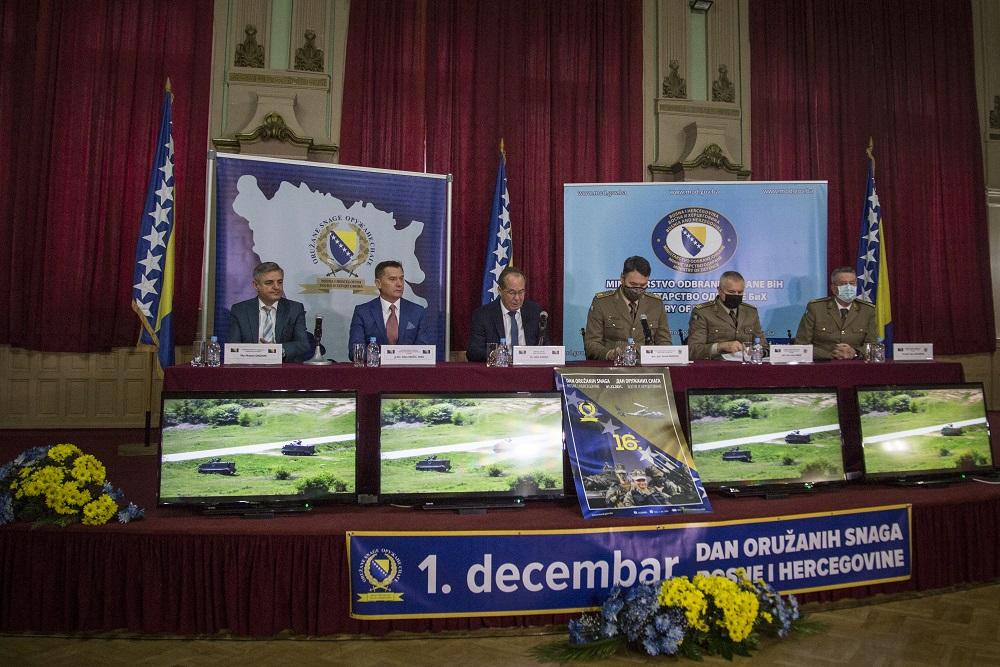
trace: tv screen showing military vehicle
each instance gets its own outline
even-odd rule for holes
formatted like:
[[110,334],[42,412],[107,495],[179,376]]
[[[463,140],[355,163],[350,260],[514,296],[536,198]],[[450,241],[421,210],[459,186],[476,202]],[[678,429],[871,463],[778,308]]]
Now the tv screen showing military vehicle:
[[844,469],[837,392],[835,388],[759,388],[727,389],[688,389],[687,394],[688,430],[694,461],[705,486],[711,489],[733,491],[759,489],[779,485],[786,490],[807,490],[818,484],[844,481]]
[[302,391],[298,392],[164,392],[162,406],[162,430],[159,501],[162,505],[185,504],[210,505],[228,503],[333,500],[356,500],[356,398],[353,393]]
[[556,393],[448,394],[382,394],[380,405],[380,500],[393,502],[502,497],[530,498],[560,497],[564,494],[562,416],[560,395]]
[[994,466],[982,384],[977,383],[949,385],[895,386],[865,386],[857,389],[864,463],[866,477],[879,480],[943,476],[960,476],[965,473],[990,469]]

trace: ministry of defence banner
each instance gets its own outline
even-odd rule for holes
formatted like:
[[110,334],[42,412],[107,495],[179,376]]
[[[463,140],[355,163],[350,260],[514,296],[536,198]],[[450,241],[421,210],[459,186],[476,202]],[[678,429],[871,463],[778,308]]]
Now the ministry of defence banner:
[[262,261],[275,261],[283,267],[286,297],[305,303],[308,330],[313,329],[315,315],[324,315],[323,340],[328,356],[346,361],[349,326],[355,306],[377,297],[373,270],[380,261],[392,259],[402,262],[405,276],[404,297],[428,309],[425,321],[435,328],[438,360],[446,359],[448,324],[448,226],[449,176],[422,174],[237,155],[219,155],[216,168],[216,240],[214,333],[226,341],[229,307],[236,302],[256,296],[251,284],[253,266]]
[[567,359],[583,359],[582,330],[594,293],[617,288],[624,259],[635,254],[647,258],[652,266],[649,293],[662,298],[676,344],[680,344],[679,330],[687,331],[692,307],[715,297],[720,274],[728,270],[739,271],[747,280],[745,301],[758,308],[763,329],[769,337],[785,338],[789,329],[793,336],[808,300],[827,295],[827,182],[713,182],[697,183],[568,184],[564,186],[564,337]]
[[709,512],[712,507],[693,463],[676,411],[668,368],[556,368],[557,385],[564,397],[563,421],[568,455],[582,512],[585,518],[605,517],[646,516],[684,512]]
[[612,587],[654,582],[674,576],[702,574],[734,576],[736,568],[743,568],[751,579],[764,579],[784,594],[876,584],[909,579],[911,571],[910,505],[889,506],[738,521],[596,529],[405,533],[359,531],[347,533],[351,617],[367,619],[507,615],[575,612],[599,607]]

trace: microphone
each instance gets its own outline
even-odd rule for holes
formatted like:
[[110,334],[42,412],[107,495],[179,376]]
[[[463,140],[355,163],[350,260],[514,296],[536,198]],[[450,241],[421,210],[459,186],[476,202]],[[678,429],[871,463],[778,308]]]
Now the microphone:
[[323,316],[318,314],[315,319],[314,335],[315,341],[318,346],[322,338],[322,334]]
[[641,314],[640,319],[641,325],[644,333],[645,343],[647,345],[653,345],[653,336],[646,314]]
[[548,315],[547,311],[542,310],[539,316],[539,328],[538,345],[543,345],[546,336],[546,332],[548,320]]

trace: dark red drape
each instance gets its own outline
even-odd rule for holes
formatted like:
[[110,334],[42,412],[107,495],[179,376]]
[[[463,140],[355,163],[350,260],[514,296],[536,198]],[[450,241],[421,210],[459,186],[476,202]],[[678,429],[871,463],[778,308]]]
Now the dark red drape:
[[829,267],[855,263],[866,179],[866,148],[870,135],[874,141],[877,183],[887,237],[888,258],[896,341],[933,341],[937,353],[992,352],[995,342],[984,182],[976,101],[971,3],[933,0],[771,0],[750,3],[752,122],[752,164],[754,180],[829,179]]
[[174,91],[173,134],[175,144],[176,222],[174,325],[177,342],[189,341],[195,329],[200,288],[213,12],[212,4],[191,0],[169,2],[96,0],[84,3],[39,0],[0,4],[0,262],[0,274],[8,287],[0,292],[0,343],[37,350],[91,352],[136,342],[140,324],[130,308],[136,240],[155,147],[165,81],[169,76]]
[[[556,316],[562,310],[563,183],[642,181],[642,14],[640,1],[553,1],[429,0],[421,2],[366,2],[352,4],[341,138],[343,163],[454,174],[452,221],[452,348],[465,349],[471,312],[478,305],[500,137],[505,141],[512,221],[514,262],[528,274],[530,296]],[[560,318],[555,317],[553,336],[561,336]]]

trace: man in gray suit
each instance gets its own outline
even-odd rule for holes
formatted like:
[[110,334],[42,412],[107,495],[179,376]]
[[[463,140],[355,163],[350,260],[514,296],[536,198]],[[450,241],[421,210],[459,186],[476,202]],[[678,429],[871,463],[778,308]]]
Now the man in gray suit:
[[231,308],[227,342],[234,343],[280,343],[283,347],[283,360],[291,362],[304,360],[311,355],[305,324],[305,310],[302,303],[283,298],[283,269],[275,262],[264,262],[256,266],[253,273],[253,285],[258,297],[234,304]]
[[852,359],[860,356],[865,343],[877,342],[875,309],[871,304],[856,299],[856,272],[851,266],[836,267],[831,274],[830,284],[831,296],[810,301],[800,322],[795,339],[796,344],[812,344],[814,359],[820,360],[837,359]]

